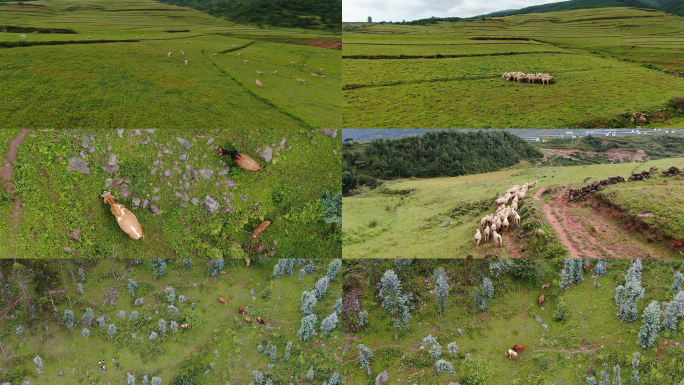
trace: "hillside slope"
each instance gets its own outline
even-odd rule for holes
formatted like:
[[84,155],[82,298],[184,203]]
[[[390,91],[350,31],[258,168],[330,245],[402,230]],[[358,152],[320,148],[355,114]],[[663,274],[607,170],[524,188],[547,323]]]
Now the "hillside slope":
[[557,2],[527,7],[520,9],[495,12],[483,16],[487,17],[504,16],[523,14],[542,13],[581,9],[609,7],[621,7],[644,8],[659,10],[670,13],[680,15],[684,15],[684,1],[680,0],[650,0],[646,1],[634,0],[571,0],[569,1]]

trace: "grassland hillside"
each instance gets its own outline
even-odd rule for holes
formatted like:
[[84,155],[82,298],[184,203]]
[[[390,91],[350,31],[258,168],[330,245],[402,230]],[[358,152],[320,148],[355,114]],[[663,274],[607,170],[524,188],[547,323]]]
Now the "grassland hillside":
[[256,25],[261,28],[268,26],[291,28],[320,29],[339,32],[341,27],[341,20],[342,0],[290,0],[286,1],[270,0],[249,1],[241,0],[218,0],[199,1],[177,0],[165,0],[162,2],[199,9],[209,14],[242,24]]
[[4,96],[0,102],[0,124],[3,128],[156,127],[228,127],[246,129],[268,126],[287,128],[339,127],[341,123],[341,80],[340,51],[323,47],[340,47],[340,33],[287,28],[262,29],[238,24],[196,10],[149,0],[131,0],[112,2],[97,0],[77,1],[71,0],[39,1],[0,3],[1,24],[0,49],[3,59],[0,65],[0,83]]
[[[45,257],[70,256],[82,258],[94,258],[114,253],[120,257],[266,257],[340,257],[340,231],[335,222],[341,214],[339,205],[324,192],[334,197],[340,193],[340,141],[315,130],[260,129],[247,130],[207,129],[197,130],[145,129],[1,130],[0,135],[0,161],[3,166],[0,183],[0,257]],[[136,216],[145,236],[135,241],[120,229],[116,219],[102,199],[103,191],[109,191]],[[256,172],[245,171],[228,156],[220,158],[218,147],[243,153],[254,159],[263,168]],[[250,242],[251,234],[266,219],[271,224]],[[24,142],[10,149],[8,143],[20,136]]]
[[[681,196],[684,186],[683,176],[666,177],[659,173],[672,166],[684,168],[684,158],[679,157],[633,163],[627,162],[573,166],[538,166],[525,162],[501,171],[466,176],[423,179],[413,178],[386,182],[375,190],[366,189],[358,195],[343,198],[343,258],[444,258],[473,256],[478,257],[559,257],[571,255],[581,257],[680,257],[681,245],[676,241],[682,239]],[[503,248],[495,247],[491,241],[476,247],[473,238],[481,217],[496,211],[495,199],[515,185],[536,182],[536,187],[530,190],[518,210],[522,219],[520,228],[513,226],[503,234]],[[568,203],[568,187],[579,187],[617,175],[627,178],[634,172],[648,170],[654,166],[661,168],[650,180],[613,184],[602,191],[615,199],[616,207],[607,202],[595,202],[593,198],[582,202]],[[655,216],[649,219],[652,226],[637,225],[635,215],[651,212]],[[536,235],[541,228],[543,235]]]
[[[678,100],[684,85],[684,60],[681,33],[684,27],[681,17],[658,11],[627,8],[599,8],[436,23],[426,26],[369,24],[343,33],[344,108],[343,119],[345,127],[366,128],[514,128],[681,127],[684,121],[684,109]],[[552,74],[555,80],[549,85],[502,80],[502,73],[515,71]],[[647,124],[631,120],[635,112],[648,115]]]
[[[0,334],[0,381],[15,384],[27,383],[64,385],[83,384],[149,384],[153,377],[160,377],[163,384],[185,385],[249,383],[263,377],[275,384],[304,383],[307,372],[313,369],[316,381],[327,381],[340,370],[339,351],[347,344],[337,327],[325,336],[321,331],[322,320],[335,313],[341,298],[341,276],[329,274],[330,260],[291,260],[290,269],[277,270],[275,259],[254,260],[248,268],[243,260],[210,260],[201,258],[182,260],[107,259],[99,260],[4,260],[0,262],[2,288]],[[318,319],[312,337],[301,341],[298,334],[301,325],[301,296],[303,291],[315,291],[315,283],[329,275],[333,277],[312,310]],[[99,369],[101,359],[105,361],[106,371]],[[40,365],[35,364],[35,357],[40,357]],[[296,274],[304,265],[306,272]],[[91,319],[87,318],[88,309],[92,310]],[[257,316],[265,322],[257,323]]]
[[[665,316],[658,314],[660,324],[653,329],[658,335],[651,346],[644,348],[639,345],[643,311],[650,303],[664,313],[680,288],[672,277],[683,268],[681,260],[640,260],[641,269],[634,269],[632,288],[645,288],[643,295],[636,301],[633,313],[638,317],[632,322],[623,321],[616,315],[622,311],[615,300],[617,287],[626,285],[626,276],[633,262],[628,260],[608,260],[603,273],[597,260],[567,264],[577,273],[569,284],[563,259],[539,260],[394,260],[365,259],[348,266],[344,289],[345,298],[358,298],[360,302],[354,313],[367,312],[368,326],[358,327],[358,317],[342,312],[342,320],[351,319],[342,326],[359,328],[353,348],[342,357],[350,384],[372,384],[376,376],[386,370],[391,382],[423,385],[456,383],[485,385],[505,383],[516,385],[588,384],[587,377],[604,380],[603,370],[609,378],[604,384],[635,383],[661,385],[677,385],[684,377],[683,351],[681,346],[682,326],[680,320],[674,317],[674,331],[667,330],[661,325]],[[387,271],[394,271],[402,294],[411,296],[407,302],[408,326],[399,329],[395,340],[393,320],[376,285],[389,280]],[[360,353],[359,344],[371,350],[373,355],[369,359],[370,377],[357,360]],[[514,345],[525,345],[524,353],[519,352],[517,361],[504,356]],[[540,306],[538,299],[543,292],[545,301]],[[550,288],[540,289],[541,285],[549,283]],[[558,286],[565,281],[565,290]],[[399,312],[400,325],[404,317]]]
[[557,2],[526,7],[521,9],[496,12],[484,15],[488,17],[504,16],[520,14],[540,13],[579,9],[610,7],[624,7],[645,8],[659,10],[680,16],[684,16],[682,5],[684,4],[681,0],[651,0],[647,1],[633,0],[571,0],[567,1]]

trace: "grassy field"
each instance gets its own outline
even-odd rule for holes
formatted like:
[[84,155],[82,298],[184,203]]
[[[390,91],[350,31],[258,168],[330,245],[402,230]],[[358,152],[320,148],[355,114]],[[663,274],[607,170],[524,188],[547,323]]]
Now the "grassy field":
[[[343,88],[344,100],[343,120],[346,127],[379,127],[414,128],[420,127],[493,128],[536,127],[541,128],[585,127],[636,127],[620,113],[643,112],[651,117],[648,127],[680,127],[684,121],[684,115],[672,108],[671,97],[681,96],[684,79],[663,71],[675,72],[684,70],[683,40],[680,35],[684,23],[680,17],[659,12],[624,8],[606,8],[501,17],[496,19],[443,22],[428,26],[368,24],[343,34]],[[556,81],[550,86],[509,82],[501,78],[503,72],[551,73]]]
[[[226,261],[225,275],[208,276],[205,259],[193,259],[188,271],[181,259],[167,262],[166,275],[154,278],[150,261],[144,260],[139,264],[131,260],[73,260],[74,281],[69,273],[68,261],[19,261],[33,269],[31,274],[52,277],[56,287],[51,294],[34,291],[28,302],[36,305],[36,319],[31,319],[17,286],[11,285],[14,298],[18,299],[15,309],[8,309],[3,297],[3,315],[7,316],[0,325],[5,354],[1,359],[0,378],[13,384],[28,380],[36,384],[127,384],[126,373],[134,373],[139,385],[144,375],[161,377],[163,384],[245,384],[254,379],[252,370],[268,373],[276,384],[301,383],[308,369],[313,366],[316,380],[325,381],[339,369],[339,349],[346,344],[337,327],[327,338],[319,334],[321,320],[333,312],[333,306],[341,295],[341,271],[314,308],[318,318],[315,337],[302,342],[297,335],[300,325],[301,291],[313,290],[316,281],[327,274],[329,260],[316,260],[314,272],[298,278],[297,267],[294,276],[273,277],[274,259],[255,261],[247,268],[242,260]],[[81,321],[87,308],[93,308],[95,319],[104,315],[106,325],[116,325],[116,332],[112,337],[94,321],[90,327]],[[174,317],[168,309],[169,302],[163,289],[173,286],[179,315]],[[66,309],[74,310],[76,322],[72,335],[61,319]],[[257,350],[259,345],[266,346],[270,343],[277,346],[275,362]],[[189,324],[191,328],[172,333],[170,321]],[[45,374],[38,374],[32,358],[41,355]],[[114,304],[103,301],[108,290],[117,290],[120,296],[114,298]],[[138,282],[134,298],[128,291],[128,278]],[[244,317],[265,319],[266,325],[245,322]],[[167,320],[167,334],[162,336],[159,328],[160,319]],[[192,382],[171,382],[181,374],[193,378]],[[8,278],[13,262],[7,261],[1,264]],[[287,342],[293,342],[289,360],[284,358]],[[77,294],[74,280],[83,285],[84,294]],[[106,360],[107,371],[100,371],[97,362]],[[133,310],[140,314],[136,321],[127,320]],[[24,327],[23,340],[15,332],[20,324]],[[43,286],[38,276],[28,287]],[[83,327],[90,329],[90,338],[81,335]],[[145,302],[139,306],[134,305],[135,299],[143,297]],[[160,335],[155,341],[148,339],[153,331]],[[77,274],[80,267],[85,271],[85,281]],[[220,303],[216,296],[224,297],[228,305]],[[60,369],[67,374],[62,377],[57,375]],[[241,305],[245,315],[237,313]],[[119,311],[125,312],[125,318],[120,318]],[[122,366],[114,371],[115,362]],[[187,299],[180,303],[181,294]]]
[[[341,256],[340,229],[323,221],[322,191],[326,190],[334,194],[340,191],[340,174],[333,171],[341,166],[340,142],[315,130],[262,129],[248,130],[207,129],[193,130],[157,129],[153,134],[143,130],[125,130],[120,139],[115,129],[29,131],[19,149],[14,167],[14,192],[10,195],[0,186],[0,257],[57,257],[66,246],[72,250],[67,254],[85,258],[114,255],[121,257],[177,257],[210,256],[217,257],[266,256],[337,257]],[[100,195],[109,189],[115,197],[136,215],[145,235],[144,239],[134,240],[121,230]],[[218,147],[233,148],[256,159],[264,168],[257,172],[244,171],[228,157],[219,159]],[[80,152],[90,168],[90,175],[69,171],[68,158],[81,158]],[[251,245],[247,241],[251,233],[264,219],[272,222],[261,235],[257,244]],[[0,152],[0,161],[5,165],[8,139],[15,136],[17,129],[0,132],[0,142],[5,143]],[[203,201],[208,194],[221,205],[212,216],[201,202],[195,206],[191,200]],[[115,174],[102,171],[110,154],[116,154],[120,168]],[[162,215],[156,216],[142,204],[136,209],[132,202],[137,197],[159,207]],[[190,175],[183,181],[183,173],[202,169],[214,171],[207,179],[200,174],[196,183]],[[94,137],[92,154],[81,146],[85,135]],[[268,145],[273,151],[273,159],[268,163],[259,157]],[[189,150],[184,149],[175,137],[184,137],[194,146]],[[105,187],[116,178],[131,181],[120,186]],[[131,190],[131,196],[120,195],[125,184]],[[77,240],[70,235],[76,227],[82,231]],[[17,210],[11,199],[1,199],[6,195],[21,202]],[[162,174],[167,170],[173,173],[170,178]],[[236,183],[231,189],[227,183],[230,179]],[[186,153],[187,161],[179,160]]]
[[[538,180],[537,186],[529,191],[525,205],[533,205],[540,211],[548,196],[537,203],[531,196],[547,186],[557,192],[567,185],[582,187],[589,183],[586,179],[599,180],[614,175],[628,176],[635,170],[647,170],[654,165],[663,170],[673,165],[682,168],[684,158],[671,158],[638,163],[623,163],[557,167],[540,167],[524,162],[512,168],[496,172],[450,178],[408,179],[384,182],[383,187],[358,195],[343,198],[343,258],[445,258],[464,257],[471,254],[477,257],[494,254],[504,257],[526,255],[519,250],[526,245],[525,241],[516,241],[513,233],[503,234],[504,248],[500,250],[490,242],[476,248],[472,239],[481,217],[496,210],[493,200],[511,187]],[[659,176],[645,183],[638,182],[610,186],[605,192],[622,191],[633,207],[625,203],[623,208],[632,212],[654,210],[657,205],[663,206],[656,212],[665,213],[670,207],[679,207],[676,195],[682,184],[680,176],[669,180]],[[677,253],[669,249],[664,242],[649,243],[644,235],[634,231],[604,242],[631,245],[633,250],[654,257],[677,257]],[[679,228],[679,210],[670,210],[667,217],[652,218]],[[589,209],[579,205],[572,214],[580,219],[597,216]],[[614,229],[622,226],[608,218],[605,223]],[[661,186],[659,194],[650,194],[653,185]],[[673,205],[662,205],[662,200],[665,194]],[[544,224],[543,216],[536,215]],[[668,234],[680,236],[680,232]],[[554,229],[545,228],[547,232]]]
[[[262,29],[237,25],[194,10],[147,0],[128,0],[120,2],[57,0],[59,1],[0,2],[0,25],[10,29],[0,35],[0,48],[3,58],[0,68],[0,83],[6,96],[0,103],[0,126],[5,127],[160,127],[228,127],[251,128],[264,126],[290,128],[337,127],[341,125],[341,67],[339,50],[323,48],[340,41],[340,36],[330,33],[288,29]],[[15,32],[11,28],[29,29],[72,29],[76,34]],[[297,82],[298,78],[307,79],[306,86]],[[256,83],[257,77],[265,87],[259,88]],[[312,77],[310,72],[320,73],[318,79]],[[43,45],[49,43],[69,43],[62,45]],[[265,72],[259,77],[256,71]]]
[[[561,385],[584,384],[590,367],[597,379],[601,370],[612,371],[614,365],[621,365],[622,383],[629,383],[633,353],[641,352],[641,364],[638,368],[641,383],[676,385],[684,376],[684,368],[682,364],[681,325],[677,332],[660,331],[654,346],[645,351],[636,344],[641,321],[623,323],[616,315],[618,308],[614,300],[616,286],[623,284],[630,260],[608,260],[607,276],[593,278],[593,266],[582,283],[573,285],[565,292],[557,287],[563,260],[555,259],[522,264],[519,272],[536,274],[538,278],[525,279],[511,272],[494,280],[494,295],[486,312],[473,311],[473,301],[469,292],[477,289],[484,277],[491,277],[490,261],[453,260],[414,260],[407,273],[399,275],[404,293],[413,293],[410,329],[399,331],[399,340],[395,342],[391,319],[381,305],[376,290],[361,284],[362,309],[368,311],[369,326],[357,334],[355,345],[361,344],[373,350],[374,356],[371,360],[372,377],[368,378],[356,359],[360,350],[356,348],[343,356],[346,374],[354,384],[371,384],[376,375],[386,370],[392,382],[424,385],[456,382],[471,384],[499,384],[504,377],[509,384]],[[642,283],[646,288],[644,298],[638,302],[639,315],[651,301],[667,302],[674,296],[669,290],[674,272],[682,268],[681,260],[644,260]],[[455,375],[433,374],[434,362],[420,346],[422,339],[429,335],[435,336],[442,347],[441,358],[453,364]],[[361,281],[378,282],[385,270],[396,268],[391,261],[365,260],[349,266],[348,271],[361,276]],[[450,288],[443,317],[438,317],[432,274],[439,267],[445,268],[450,279]],[[485,360],[485,369],[480,373],[490,373],[490,380],[481,382],[466,379],[465,362],[466,353],[474,360]],[[503,354],[515,344],[525,344],[525,353],[519,355],[517,364]],[[565,321],[554,321],[553,315],[560,298],[564,299],[567,309]],[[550,289],[545,289],[546,301],[541,309],[537,302],[541,283],[551,283]],[[455,342],[459,348],[454,356],[446,350],[449,342]]]

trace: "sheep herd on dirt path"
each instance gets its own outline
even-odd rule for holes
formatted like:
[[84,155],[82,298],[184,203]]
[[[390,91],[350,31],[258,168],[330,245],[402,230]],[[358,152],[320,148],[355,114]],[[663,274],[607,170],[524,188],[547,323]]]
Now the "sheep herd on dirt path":
[[508,232],[510,225],[513,224],[520,228],[521,217],[517,212],[519,202],[524,200],[529,189],[536,187],[537,181],[530,183],[526,183],[522,186],[514,186],[507,190],[505,194],[496,199],[497,208],[495,213],[487,215],[479,220],[480,228],[477,229],[473,238],[476,245],[478,247],[483,238],[485,243],[491,239],[496,246],[503,247],[503,241],[502,236],[499,232]]

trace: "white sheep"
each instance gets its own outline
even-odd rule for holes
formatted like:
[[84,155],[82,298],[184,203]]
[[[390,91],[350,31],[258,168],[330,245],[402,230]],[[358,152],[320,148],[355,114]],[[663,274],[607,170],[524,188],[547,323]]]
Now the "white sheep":
[[238,56],[242,56],[242,53],[238,53],[237,57]]
[[509,226],[509,222],[507,218],[503,218],[505,219],[503,220],[502,224],[504,231],[508,231]]
[[476,244],[476,246],[479,246],[480,240],[481,242],[482,237],[480,233],[480,229],[478,228],[474,236],[474,240]]
[[39,33],[37,32],[39,31],[34,31],[33,33],[34,35]]
[[263,85],[257,78],[256,82],[257,86],[260,86],[258,87],[263,88]]
[[518,213],[515,213],[514,220],[515,225],[518,227],[520,227],[520,222],[521,218]]
[[187,44],[191,44],[191,41],[188,41]]
[[216,57],[218,56],[218,53],[215,53],[211,56]]
[[291,62],[291,65],[295,65],[296,63],[295,62]]
[[308,65],[306,64],[304,64],[305,69]]
[[498,228],[496,224],[497,223],[492,223],[490,226],[490,228],[492,232],[492,233],[496,231],[497,229],[498,231]]
[[300,83],[306,84],[306,81],[303,79],[299,79],[298,77],[297,81]]
[[274,75],[277,75],[278,71],[277,73],[277,70],[274,70]]
[[168,57],[171,57],[172,56],[172,52],[169,52],[168,55]]
[[187,67],[188,64],[188,60],[186,59],[184,59],[184,62]]
[[248,62],[248,60],[244,60],[244,64],[247,64]]
[[[88,35],[87,40],[90,40],[91,38],[91,36],[89,36]],[[24,37],[25,39],[25,35],[23,35]]]
[[325,75],[321,75],[323,76],[321,77],[325,79],[327,77]]
[[489,226],[486,226],[484,230],[484,235],[485,243],[488,242],[491,232],[491,230]]
[[492,234],[492,239],[494,242],[495,246],[497,246],[502,247],[503,245],[502,236],[495,231],[493,231]]
[[263,76],[265,74],[261,71],[257,70],[256,72],[259,76]]
[[323,68],[320,68],[320,72],[323,72]]
[[318,78],[318,74],[314,73],[311,73],[312,77]]
[[235,47],[235,44],[233,44],[233,47]]
[[185,55],[184,51],[180,51],[180,54],[184,56]]

